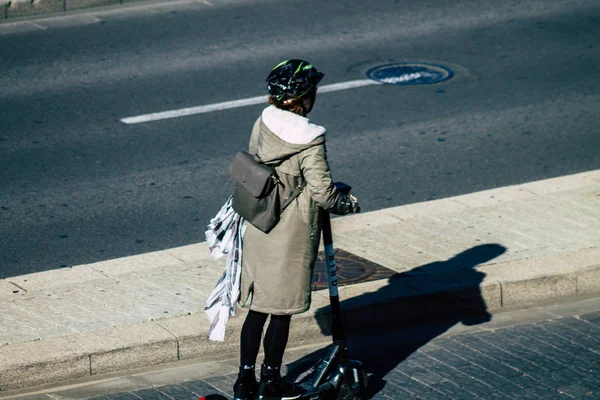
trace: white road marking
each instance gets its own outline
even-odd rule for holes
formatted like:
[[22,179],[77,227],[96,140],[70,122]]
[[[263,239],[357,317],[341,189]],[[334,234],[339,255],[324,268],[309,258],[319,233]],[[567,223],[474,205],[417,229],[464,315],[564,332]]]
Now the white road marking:
[[40,29],[45,30],[48,28],[46,27],[45,27],[36,23],[33,21],[29,21],[29,23]]
[[[267,102],[267,95],[219,103],[168,111],[123,118],[120,120],[126,124],[134,124],[161,120],[211,112],[259,104]],[[319,93],[324,93],[337,91],[355,88],[372,85],[377,85],[382,83],[368,79],[364,79],[321,86],[319,88]]]

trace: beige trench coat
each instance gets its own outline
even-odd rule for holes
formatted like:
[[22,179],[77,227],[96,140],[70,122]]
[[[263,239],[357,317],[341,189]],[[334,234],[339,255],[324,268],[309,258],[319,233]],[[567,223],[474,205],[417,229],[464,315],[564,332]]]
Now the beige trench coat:
[[320,241],[319,207],[336,214],[345,214],[351,211],[349,197],[335,189],[326,157],[325,136],[320,136],[307,144],[292,144],[285,141],[269,130],[260,117],[254,125],[250,141],[249,152],[257,154],[265,163],[276,165],[276,170],[285,187],[279,191],[282,203],[296,187],[305,179],[307,183],[302,193],[283,211],[280,222],[267,235],[248,223],[243,240],[241,290],[239,304],[243,307],[260,312],[278,315],[289,315],[305,312],[310,308],[312,275]]

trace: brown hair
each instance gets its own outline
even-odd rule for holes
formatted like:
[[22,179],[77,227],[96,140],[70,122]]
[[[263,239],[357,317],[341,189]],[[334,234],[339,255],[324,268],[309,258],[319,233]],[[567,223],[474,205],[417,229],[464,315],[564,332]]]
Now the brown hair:
[[316,88],[307,93],[303,96],[299,98],[287,99],[278,100],[272,96],[269,96],[268,100],[269,104],[273,105],[277,108],[282,110],[289,111],[302,116],[307,116],[307,111],[305,108],[303,100],[305,97],[316,96]]

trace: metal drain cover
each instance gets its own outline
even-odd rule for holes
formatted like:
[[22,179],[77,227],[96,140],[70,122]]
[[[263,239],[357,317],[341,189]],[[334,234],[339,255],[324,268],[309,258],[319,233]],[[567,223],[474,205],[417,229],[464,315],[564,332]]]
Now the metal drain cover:
[[404,63],[395,63],[378,66],[370,69],[366,72],[367,77],[371,79],[385,84],[408,85],[424,85],[438,83],[451,79],[454,75],[453,71],[446,67],[438,65],[423,63],[413,63],[408,62]]
[[[339,249],[335,249],[335,259],[337,268],[338,286],[350,285],[352,284],[388,278],[396,274],[396,272],[346,251]],[[324,255],[321,251],[317,258],[313,275],[312,290],[324,289],[328,287],[328,283],[327,268],[324,259]]]

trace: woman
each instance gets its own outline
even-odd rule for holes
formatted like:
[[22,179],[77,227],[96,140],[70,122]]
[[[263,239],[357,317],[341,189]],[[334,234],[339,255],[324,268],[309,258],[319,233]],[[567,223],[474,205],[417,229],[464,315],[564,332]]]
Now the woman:
[[[282,184],[279,188],[282,203],[298,187],[305,186],[302,192],[282,213],[280,222],[267,235],[248,223],[243,240],[243,254],[240,305],[250,309],[241,332],[241,359],[239,375],[234,385],[234,400],[262,399],[294,399],[300,397],[301,389],[281,379],[280,368],[289,334],[291,316],[309,310],[311,300],[311,280],[320,240],[319,208],[339,215],[360,211],[355,197],[339,192],[334,186],[326,156],[325,129],[310,122],[306,116],[311,110],[316,99],[317,85],[324,76],[306,61],[293,59],[278,64],[267,77],[270,106],[265,109],[254,125],[251,136],[249,151],[258,155],[263,162],[274,165]],[[260,384],[256,382],[254,369],[264,325],[269,316],[271,317],[264,341],[265,358],[261,367]]]

